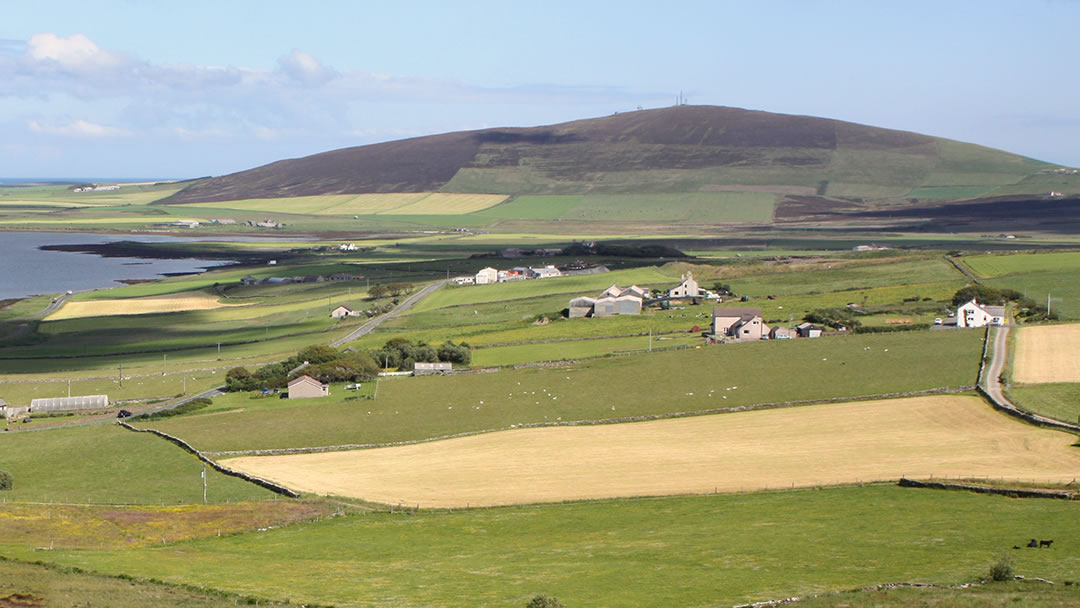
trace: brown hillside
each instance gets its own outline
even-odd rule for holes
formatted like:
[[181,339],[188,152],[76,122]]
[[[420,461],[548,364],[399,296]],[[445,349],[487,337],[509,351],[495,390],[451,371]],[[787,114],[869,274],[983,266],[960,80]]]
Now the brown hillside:
[[[884,180],[917,183],[938,159],[937,138],[828,119],[710,106],[679,106],[529,128],[500,128],[436,135],[337,150],[296,159],[284,160],[246,171],[200,181],[161,202],[166,204],[327,194],[444,191],[505,193],[579,193],[597,191],[693,191],[713,183],[741,183],[713,177],[698,181],[686,171],[725,169],[794,169],[803,177],[794,185],[816,187],[834,177],[836,154],[867,151],[873,155],[900,154],[911,162],[866,160],[866,167],[844,160],[840,179],[877,182],[876,173],[884,173]],[[678,173],[670,184],[654,176],[662,171]],[[897,177],[890,174],[905,167],[916,173]],[[743,183],[783,184],[788,182],[752,181]]]

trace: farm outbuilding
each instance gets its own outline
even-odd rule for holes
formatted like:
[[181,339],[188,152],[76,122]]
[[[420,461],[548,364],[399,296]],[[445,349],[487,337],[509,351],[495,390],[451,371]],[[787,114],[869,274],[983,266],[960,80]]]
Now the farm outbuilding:
[[339,305],[332,310],[330,314],[331,318],[339,319],[350,316],[355,316],[355,311],[346,305]]
[[303,375],[296,378],[288,383],[288,399],[307,398],[315,398],[324,397],[329,395],[329,385],[307,375]]
[[44,398],[32,399],[29,412],[33,413],[76,410],[81,410],[105,408],[109,406],[109,400],[107,395],[94,395],[90,396],[84,396],[53,398]]
[[414,375],[420,376],[447,373],[452,371],[452,363],[448,362],[416,362],[414,365]]

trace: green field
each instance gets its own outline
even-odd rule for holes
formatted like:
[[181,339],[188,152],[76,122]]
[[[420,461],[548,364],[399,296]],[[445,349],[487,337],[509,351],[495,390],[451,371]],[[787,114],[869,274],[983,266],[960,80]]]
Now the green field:
[[[204,466],[194,456],[148,433],[135,433],[110,423],[41,431],[0,434],[0,470],[8,471],[14,478],[14,488],[3,493],[4,500],[32,502],[123,504],[167,503],[178,504],[201,503],[203,486],[200,476]],[[274,495],[248,482],[207,469],[208,501],[213,502],[265,499]]]
[[[522,606],[538,592],[556,596],[568,606],[725,605],[899,581],[957,584],[985,578],[989,565],[1005,551],[1014,558],[1019,575],[1073,581],[1080,570],[1080,550],[1066,541],[1080,525],[1080,511],[1067,501],[1021,500],[964,493],[868,486],[818,490],[679,498],[606,501],[465,511],[358,515],[262,532],[126,551],[52,551],[49,562],[178,583],[195,583],[232,592],[346,606]],[[1033,536],[1058,540],[1052,550],[1012,550]],[[0,552],[16,557],[39,558],[26,548],[0,543]]]
[[1080,271],[1080,251],[1057,251],[1051,252],[963,256],[960,260],[980,277],[994,278],[1021,273],[1050,272]]
[[1075,424],[1080,423],[1080,384],[1070,383],[1048,383],[1044,384],[1020,385],[1012,386],[1008,389],[1010,397],[1017,405],[1026,410],[1045,416],[1066,422]]
[[[304,401],[260,400],[254,405],[245,393],[215,399],[214,406],[197,414],[141,424],[180,436],[202,450],[217,451],[377,443],[424,439],[462,432],[501,429],[519,424],[602,419],[696,411],[770,403],[886,394],[974,384],[981,352],[981,332],[909,332],[728,345],[591,360],[567,368],[506,370],[495,373],[441,377],[392,378],[381,380],[376,401],[345,402],[343,392],[335,392],[330,398]],[[675,392],[657,387],[679,387]]]

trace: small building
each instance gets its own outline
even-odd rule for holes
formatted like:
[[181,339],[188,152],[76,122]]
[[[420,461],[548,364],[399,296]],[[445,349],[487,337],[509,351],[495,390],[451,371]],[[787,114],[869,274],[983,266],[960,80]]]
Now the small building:
[[341,272],[330,274],[327,278],[331,281],[348,281],[355,280],[358,278],[350,273]]
[[984,327],[988,325],[1001,326],[1005,324],[1005,306],[985,306],[980,304],[974,299],[958,308],[956,314],[956,321],[957,327],[966,328]]
[[355,311],[348,306],[343,304],[337,306],[331,311],[330,315],[332,318],[339,319],[350,316],[354,316],[356,314]]
[[800,323],[795,328],[800,338],[816,338],[821,336],[823,332],[823,328],[808,322]]
[[303,375],[296,378],[288,383],[288,399],[307,398],[315,398],[324,397],[329,395],[329,385],[307,375]]
[[682,275],[682,282],[677,286],[669,290],[668,296],[671,298],[692,298],[700,296],[700,289],[697,281],[693,278],[692,273],[688,271],[686,274]]
[[452,371],[452,363],[448,362],[414,362],[414,375],[421,376],[439,374],[444,374]]
[[578,297],[570,300],[569,305],[569,318],[581,318],[591,316],[593,312],[597,299],[589,297]]
[[352,243],[341,243],[338,248],[341,251],[356,251],[357,247]]
[[475,276],[475,284],[479,285],[486,284],[493,284],[499,281],[499,271],[492,267],[487,267],[477,272]]
[[793,339],[797,337],[797,331],[793,329],[782,327],[773,327],[769,333],[769,338],[774,340],[787,339]]
[[241,285],[246,286],[251,286],[259,284],[259,279],[251,275],[247,275],[241,279]]
[[726,337],[741,340],[760,340],[768,337],[770,329],[763,321],[760,308],[754,307],[714,308],[711,331],[716,338]]
[[527,268],[526,271],[527,277],[531,279],[540,279],[558,277],[563,275],[554,265],[547,265],[541,268]]
[[459,276],[451,279],[456,285],[468,285],[475,284],[475,276]]
[[597,317],[604,317],[618,315],[638,315],[641,313],[643,298],[629,294],[617,297],[605,296],[597,299],[595,303],[592,316]]
[[641,288],[636,285],[632,285],[623,289],[616,284],[614,284],[601,293],[601,297],[620,297],[626,295],[631,295],[643,299],[647,298],[649,295],[649,290],[645,288]]

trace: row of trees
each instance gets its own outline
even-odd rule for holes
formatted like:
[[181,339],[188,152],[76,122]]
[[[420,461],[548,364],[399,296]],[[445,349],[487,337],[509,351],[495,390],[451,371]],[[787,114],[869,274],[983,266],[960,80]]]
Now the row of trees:
[[376,376],[381,366],[389,368],[412,369],[415,362],[447,362],[463,365],[471,364],[471,347],[466,343],[455,344],[452,340],[435,347],[423,342],[415,342],[402,338],[388,340],[382,348],[369,352],[347,350],[342,351],[326,345],[314,345],[306,347],[287,360],[261,366],[253,372],[244,367],[234,367],[226,373],[226,390],[230,392],[281,389],[287,386],[288,382],[301,375],[307,375],[326,383],[337,382],[355,382],[369,380]]
[[414,342],[404,338],[395,338],[390,340],[381,348],[370,353],[372,357],[385,368],[411,369],[416,362],[447,362],[464,365],[471,363],[471,347],[465,342],[456,345],[452,340],[442,344],[436,348],[422,341]]
[[368,289],[368,293],[371,298],[376,299],[388,296],[397,297],[409,293],[414,289],[411,283],[402,283],[379,284],[372,286]]

